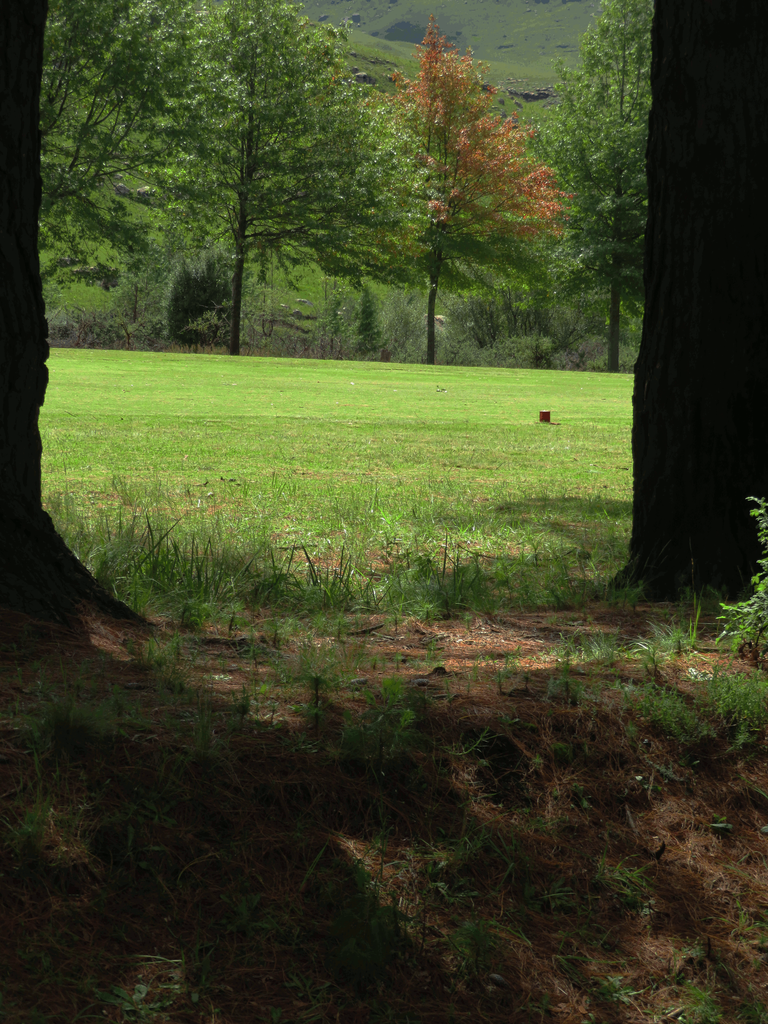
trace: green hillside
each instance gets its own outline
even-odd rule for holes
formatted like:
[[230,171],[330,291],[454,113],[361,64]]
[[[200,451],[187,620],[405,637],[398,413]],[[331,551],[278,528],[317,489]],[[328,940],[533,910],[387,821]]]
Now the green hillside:
[[494,85],[510,77],[540,85],[552,79],[552,60],[558,56],[572,64],[578,60],[578,38],[588,28],[591,18],[600,10],[596,0],[465,0],[449,0],[436,4],[428,0],[306,0],[304,11],[314,21],[329,21],[336,25],[349,18],[352,23],[352,49],[359,50],[371,46],[400,67],[411,55],[424,36],[430,15],[434,14],[443,32],[462,50],[470,46],[476,58],[490,63]]

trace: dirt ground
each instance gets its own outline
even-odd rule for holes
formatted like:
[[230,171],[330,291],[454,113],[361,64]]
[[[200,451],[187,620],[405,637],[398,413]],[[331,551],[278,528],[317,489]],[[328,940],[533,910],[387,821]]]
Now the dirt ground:
[[[676,739],[639,713],[638,696],[650,685],[694,707],[711,671],[755,671],[716,644],[717,621],[699,622],[696,640],[662,652],[658,637],[679,611],[672,606],[640,605],[433,620],[351,619],[332,636],[269,633],[275,617],[257,617],[249,634],[214,629],[188,634],[159,619],[145,629],[87,614],[71,630],[4,613],[0,619],[0,816],[5,834],[0,853],[4,929],[0,935],[2,1009],[8,1022],[60,1020],[434,1022],[452,1021],[768,1021],[768,777],[763,734],[736,748],[726,727]],[[89,707],[100,719],[75,720],[71,707]]]

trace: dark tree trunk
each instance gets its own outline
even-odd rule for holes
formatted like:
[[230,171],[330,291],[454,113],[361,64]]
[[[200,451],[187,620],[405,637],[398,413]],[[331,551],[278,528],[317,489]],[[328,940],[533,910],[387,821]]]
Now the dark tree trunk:
[[619,285],[612,285],[610,291],[609,318],[608,345],[608,363],[607,368],[609,372],[619,372],[620,313],[621,309],[621,291]]
[[697,589],[709,584],[734,596],[749,582],[759,551],[748,496],[768,496],[768,216],[765,189],[765,155],[768,150],[767,85],[768,19],[764,0],[746,0],[735,7],[729,0],[657,0],[653,29],[652,100],[648,149],[649,201],[645,263],[646,306],[641,347],[636,367],[633,406],[634,504],[629,570],[658,597],[673,597],[694,579]]
[[235,356],[240,354],[242,296],[245,260],[245,235],[247,227],[245,203],[241,201],[238,222],[238,234],[235,240],[235,260],[232,280],[230,324],[229,354]]
[[229,354],[235,356],[240,355],[240,343],[242,294],[244,270],[244,257],[241,253],[235,257],[235,262],[232,280],[230,323]]
[[430,286],[428,294],[427,337],[427,356],[426,361],[428,365],[435,365],[435,310],[439,279],[438,274],[436,273],[430,276]]
[[41,192],[39,141],[39,97],[47,0],[3,0],[0,24],[0,499],[0,605],[41,618],[65,620],[85,600],[116,616],[136,616],[102,590],[61,540],[41,504],[41,441],[37,422],[48,380],[46,361],[49,353],[37,251],[38,220]]

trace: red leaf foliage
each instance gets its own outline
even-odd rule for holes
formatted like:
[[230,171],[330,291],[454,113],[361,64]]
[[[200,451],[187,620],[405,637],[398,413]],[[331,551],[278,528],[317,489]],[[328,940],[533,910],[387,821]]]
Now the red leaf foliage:
[[557,232],[561,215],[560,192],[550,169],[534,161],[527,153],[527,142],[534,132],[521,126],[515,114],[503,120],[491,110],[497,89],[482,82],[486,66],[474,62],[470,53],[463,55],[439,33],[439,27],[432,16],[423,44],[419,47],[420,73],[414,82],[397,76],[397,100],[415,147],[412,158],[427,169],[425,196],[432,226],[448,236],[468,234],[477,239],[505,236],[533,236],[544,230]]

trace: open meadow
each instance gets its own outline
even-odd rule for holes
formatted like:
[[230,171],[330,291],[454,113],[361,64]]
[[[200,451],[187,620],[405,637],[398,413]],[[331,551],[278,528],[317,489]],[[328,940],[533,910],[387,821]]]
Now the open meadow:
[[[234,577],[251,585],[265,559],[285,561],[296,546],[308,572],[307,556],[327,566],[343,557],[360,583],[419,559],[475,565],[510,582],[513,569],[548,564],[553,588],[567,588],[569,577],[604,589],[625,558],[631,505],[630,417],[632,380],[628,376],[298,360],[244,359],[183,355],[53,350],[51,381],[41,419],[45,500],[59,526],[84,559],[103,574],[118,548],[122,561],[110,583],[123,598],[138,585],[134,569],[125,560],[128,540],[144,551],[159,538],[189,565],[193,550],[208,549],[208,570],[224,555],[228,568],[218,574],[231,614],[246,595]],[[169,582],[164,592],[142,592],[156,609],[174,596]],[[542,592],[540,602],[559,604],[565,599]],[[539,423],[539,410],[550,410],[552,423]],[[385,578],[375,600],[384,600]]]
[[716,595],[655,606],[610,581],[625,559],[630,525],[629,376],[66,350],[51,355],[51,381],[42,415],[44,499],[59,528],[104,584],[148,619],[110,620],[86,609],[75,626],[45,624],[9,613],[0,620],[0,871],[4,927],[0,933],[0,1017],[11,1024],[99,1020],[156,1024],[477,1024],[768,1023],[768,882],[766,878],[768,681],[758,658],[718,640]]

